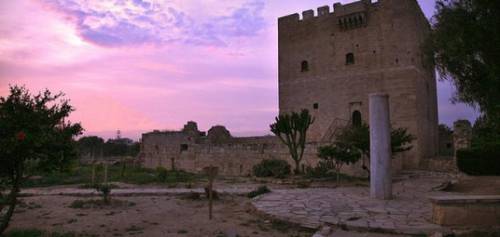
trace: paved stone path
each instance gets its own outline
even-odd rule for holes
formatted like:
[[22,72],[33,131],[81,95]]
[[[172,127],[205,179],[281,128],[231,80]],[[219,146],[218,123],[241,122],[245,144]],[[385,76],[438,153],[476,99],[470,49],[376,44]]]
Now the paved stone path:
[[432,209],[431,201],[427,200],[429,196],[440,195],[445,193],[432,191],[432,188],[438,186],[450,178],[448,175],[426,172],[412,172],[404,174],[400,181],[394,183],[393,189],[394,199],[388,201],[374,200],[370,198],[368,187],[346,187],[334,189],[311,189],[277,190],[265,195],[255,198],[252,203],[257,210],[271,217],[299,224],[304,227],[317,228],[323,225],[333,225],[344,226],[351,230],[372,231],[400,234],[415,234],[432,233],[438,231],[444,231],[442,227],[431,223]]

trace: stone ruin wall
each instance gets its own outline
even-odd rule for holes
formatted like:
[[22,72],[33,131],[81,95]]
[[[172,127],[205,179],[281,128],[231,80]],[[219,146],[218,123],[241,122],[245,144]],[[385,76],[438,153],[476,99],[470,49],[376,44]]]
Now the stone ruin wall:
[[456,164],[456,151],[460,149],[465,149],[471,147],[472,131],[472,127],[471,123],[467,120],[456,120],[453,125],[453,130],[449,133],[441,134],[440,139],[440,143],[445,143],[440,145],[440,149],[445,149],[444,155],[440,155],[424,161],[423,166],[426,170],[442,172],[458,172],[458,168]]
[[[223,142],[213,142],[221,137],[217,137],[211,140],[208,137],[212,137],[210,131],[208,136],[192,136],[200,132],[191,133],[180,131],[172,131],[170,132],[154,132],[143,134],[142,139],[141,155],[143,160],[143,166],[147,168],[152,168],[163,167],[169,170],[172,170],[172,159],[176,169],[183,170],[194,173],[200,173],[203,168],[211,165],[219,167],[219,174],[229,176],[247,176],[252,175],[252,167],[265,159],[279,159],[286,160],[293,169],[294,163],[289,154],[288,148],[280,142],[278,138],[274,136],[250,137],[226,137]],[[319,160],[317,156],[317,150],[320,145],[326,145],[319,143],[308,143],[304,155],[302,162],[304,168],[308,166],[315,167]],[[361,161],[356,164],[344,167],[342,170],[343,173],[356,176],[366,176],[366,172],[362,170],[362,163]],[[393,167],[395,172],[401,169],[401,158],[397,158],[393,160]],[[181,147],[187,148],[187,149],[181,151]]]
[[[252,167],[265,159],[279,159],[286,160],[293,169],[294,163],[289,154],[288,148],[274,136],[248,137],[232,137],[229,132],[223,126],[216,126],[209,131],[207,136],[204,132],[198,131],[195,123],[189,122],[182,131],[171,131],[163,132],[157,131],[143,134],[140,154],[142,161],[143,167],[154,169],[158,167],[163,167],[167,169],[172,169],[172,158],[175,168],[198,174],[206,166],[218,166],[221,175],[232,176],[247,176],[252,175]],[[471,133],[471,125],[469,121],[462,120],[455,122],[451,136],[447,141],[451,138],[454,148],[466,148],[470,145]],[[447,172],[457,172],[455,156],[438,156],[424,160],[422,168],[430,171]],[[317,156],[317,150],[319,146],[329,143],[307,143],[302,164],[306,167],[315,167],[320,160]],[[362,161],[355,164],[343,167],[342,173],[362,177],[366,176],[366,172],[362,170]],[[393,172],[397,172],[403,169],[403,161],[406,157],[405,154],[399,154],[392,162]],[[186,130],[189,124],[195,126]]]

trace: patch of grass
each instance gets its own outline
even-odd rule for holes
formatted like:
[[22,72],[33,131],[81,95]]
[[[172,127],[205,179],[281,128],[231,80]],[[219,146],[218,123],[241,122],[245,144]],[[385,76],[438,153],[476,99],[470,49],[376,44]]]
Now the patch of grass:
[[309,188],[311,185],[311,181],[307,180],[299,180],[301,181],[297,181],[297,188],[306,189],[304,188]]
[[[89,183],[84,184],[80,185],[79,184],[78,188],[83,189],[95,189],[99,188],[99,184],[95,184],[93,185]],[[120,188],[118,185],[109,183],[109,184],[106,185],[112,189],[115,189]]]
[[9,231],[3,236],[6,237],[97,237],[97,235],[81,234],[76,233],[72,232],[61,233],[59,232],[49,232],[37,229],[16,229],[14,230]]
[[247,194],[247,197],[252,198],[256,197],[263,194],[271,192],[271,191],[268,187],[264,185],[265,186],[259,186],[256,190],[252,191]]
[[[192,183],[204,177],[180,170],[174,171],[166,170],[160,175],[157,170],[137,167],[126,169],[123,176],[122,175],[121,165],[108,166],[108,182],[120,182],[132,184],[144,184],[163,183],[172,185],[178,183]],[[23,183],[22,188],[41,187],[45,187],[59,185],[63,185],[84,184],[79,187],[81,188],[96,188],[89,184],[92,174],[92,165],[81,165],[67,172],[38,173],[32,174],[39,177],[35,179],[28,179]],[[103,181],[104,170],[103,166],[96,166],[96,171],[95,182],[98,183]]]

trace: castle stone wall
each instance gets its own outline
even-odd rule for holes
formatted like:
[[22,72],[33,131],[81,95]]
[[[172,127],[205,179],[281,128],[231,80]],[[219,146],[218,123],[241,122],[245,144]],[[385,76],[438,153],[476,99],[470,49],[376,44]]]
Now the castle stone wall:
[[[172,160],[175,168],[195,173],[201,172],[203,168],[211,165],[219,167],[219,172],[222,175],[233,176],[246,176],[251,175],[253,166],[265,159],[279,159],[286,160],[294,168],[294,163],[289,154],[288,148],[280,142],[278,138],[274,136],[250,137],[231,137],[223,143],[217,142],[213,142],[206,136],[195,137],[185,132],[179,132],[155,132],[143,134],[142,139],[142,147],[141,154],[144,160],[143,166],[147,168],[152,168],[163,167],[168,169],[172,169]],[[326,144],[320,143],[307,143],[304,155],[301,168],[309,167],[315,167],[319,160],[317,156],[317,151],[318,147]],[[366,176],[366,172],[362,170],[362,162],[344,167],[342,171],[344,173],[357,176]],[[401,157],[393,160],[394,171],[401,170]]]

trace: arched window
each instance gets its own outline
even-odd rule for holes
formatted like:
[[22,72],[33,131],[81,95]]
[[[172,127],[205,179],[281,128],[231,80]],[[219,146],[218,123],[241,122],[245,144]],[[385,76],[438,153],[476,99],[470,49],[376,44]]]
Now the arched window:
[[352,125],[355,127],[359,127],[363,124],[362,123],[361,113],[357,110],[352,113]]
[[346,55],[346,65],[350,65],[355,63],[354,55],[353,53],[349,53],[347,54]]
[[309,66],[308,61],[302,61],[301,64],[301,72],[305,72],[309,71]]

